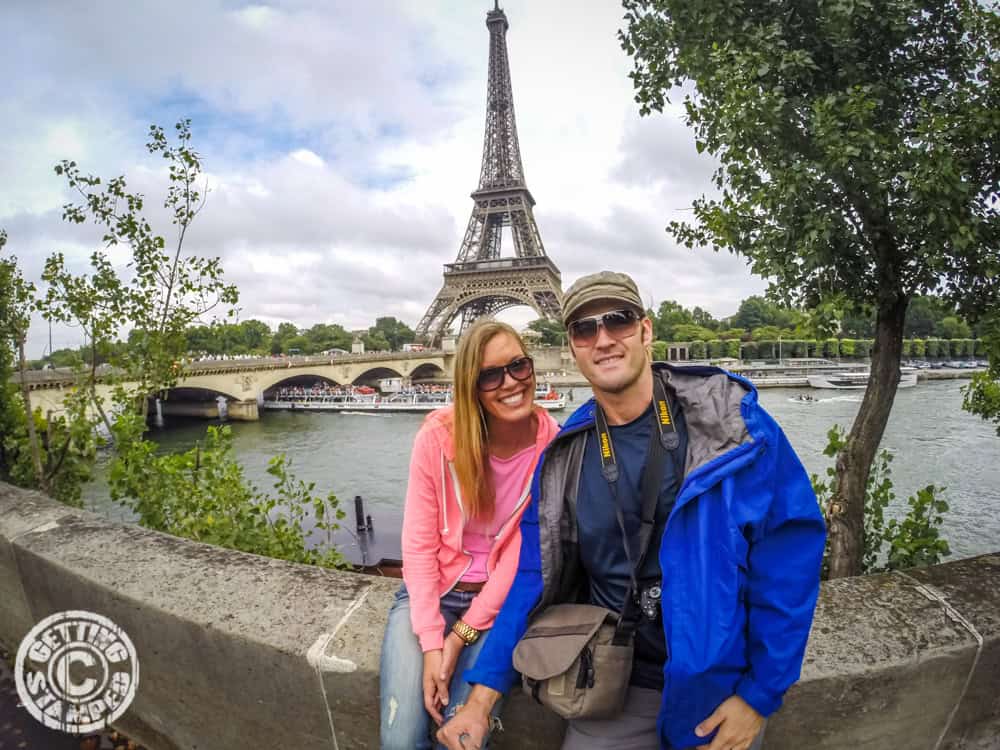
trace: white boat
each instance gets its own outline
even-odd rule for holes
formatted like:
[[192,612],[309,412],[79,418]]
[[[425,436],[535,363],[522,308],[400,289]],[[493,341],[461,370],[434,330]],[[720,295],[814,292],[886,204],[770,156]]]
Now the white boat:
[[[867,388],[870,374],[867,370],[812,374],[808,376],[808,384],[813,388],[830,389],[843,389],[862,390]],[[917,383],[917,369],[910,367],[901,367],[901,375],[898,388],[914,387]]]
[[566,405],[566,396],[555,391],[551,384],[547,383],[537,383],[534,398],[535,404],[540,406],[549,411],[558,411],[564,409]]

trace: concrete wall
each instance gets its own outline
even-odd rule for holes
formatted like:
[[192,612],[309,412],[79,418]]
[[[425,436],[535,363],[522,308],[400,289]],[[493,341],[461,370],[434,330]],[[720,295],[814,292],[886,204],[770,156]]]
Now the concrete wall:
[[[104,614],[123,627],[135,643],[141,668],[140,689],[118,727],[153,750],[285,747],[300,749],[377,747],[379,645],[391,597],[399,581],[322,570],[224,550],[105,520],[0,483],[0,641],[13,650],[34,623],[57,610],[84,609]],[[1000,747],[1000,553],[916,571],[825,583],[800,682],[787,695],[785,707],[769,723],[765,745],[769,750],[848,748],[983,750]],[[505,710],[506,731],[493,747],[523,750],[558,747],[561,725],[518,693]]]

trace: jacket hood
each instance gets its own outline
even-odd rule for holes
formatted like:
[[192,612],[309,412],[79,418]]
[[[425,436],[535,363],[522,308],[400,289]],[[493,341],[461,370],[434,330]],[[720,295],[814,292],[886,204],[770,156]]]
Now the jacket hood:
[[[687,463],[690,471],[735,447],[752,439],[751,428],[745,418],[744,404],[755,404],[757,400],[757,388],[743,377],[714,366],[675,366],[665,363],[654,363],[652,367],[655,375],[673,390],[681,406],[689,433]],[[578,408],[568,419],[559,433],[560,437],[592,427],[595,421],[594,409],[596,402],[593,397]]]
[[[422,423],[421,431],[427,431],[431,435],[448,461],[453,461],[455,457],[455,449],[452,431],[452,427],[454,419],[454,405],[449,406],[430,412]],[[556,435],[559,431],[559,425],[544,408],[535,405],[534,413],[538,421],[538,429],[536,433],[536,453],[546,446]]]

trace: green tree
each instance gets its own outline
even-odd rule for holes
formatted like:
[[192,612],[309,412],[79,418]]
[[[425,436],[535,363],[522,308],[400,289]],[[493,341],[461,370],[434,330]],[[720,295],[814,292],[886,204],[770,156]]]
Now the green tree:
[[666,341],[678,341],[673,331],[677,325],[694,325],[693,314],[677,302],[672,300],[662,302],[653,321],[655,339]]
[[686,342],[698,340],[709,341],[719,339],[715,331],[693,324],[679,324],[673,326],[672,331],[674,338],[671,340],[679,342]]
[[[914,296],[940,290],[971,321],[1000,304],[1000,220],[995,205],[1000,166],[994,147],[1000,140],[1000,65],[1000,16],[984,5],[956,0],[887,0],[883,2],[730,3],[723,0],[624,0],[626,28],[620,38],[634,61],[633,78],[642,112],[661,111],[670,91],[685,90],[685,111],[699,151],[709,151],[720,163],[715,179],[721,195],[695,201],[693,223],[671,223],[671,231],[684,245],[725,248],[747,257],[753,271],[772,280],[773,295],[812,306],[836,289],[876,311],[876,326],[870,383],[837,465],[838,483],[830,502],[831,572],[835,577],[861,572],[865,486],[895,398],[907,305]],[[677,87],[690,81],[695,90]]]
[[[145,416],[150,395],[174,386],[179,372],[177,365],[187,349],[186,330],[202,315],[219,305],[234,306],[239,296],[235,287],[223,282],[220,260],[184,253],[184,242],[190,227],[204,204],[205,194],[199,184],[202,171],[200,157],[191,144],[190,120],[180,120],[175,126],[173,143],[160,126],[150,126],[146,151],[167,161],[169,180],[164,206],[176,230],[169,248],[163,236],[155,234],[144,212],[144,196],[129,192],[123,175],[104,182],[98,177],[81,173],[75,161],[63,160],[54,168],[83,203],[64,205],[63,218],[73,224],[92,222],[102,229],[105,248],[90,255],[91,275],[74,275],[59,252],[47,258],[43,278],[48,286],[42,309],[48,319],[81,326],[93,347],[113,341],[119,329],[127,324],[131,329],[128,346],[110,360],[119,374],[118,383],[130,382],[129,393],[119,384],[116,398],[122,407],[133,401]],[[108,249],[122,245],[130,252],[129,277],[121,278],[112,263]],[[96,378],[92,369],[89,382],[93,400],[111,433],[109,420],[93,386]]]
[[741,302],[738,312],[730,319],[731,326],[742,327],[751,331],[759,327],[768,326],[783,329],[795,326],[803,316],[796,311],[773,302],[761,296],[751,296]]
[[528,328],[541,334],[539,341],[542,345],[551,346],[557,346],[566,343],[566,332],[564,326],[559,322],[543,318],[539,318],[529,323]]
[[373,352],[380,351],[387,351],[391,350],[391,344],[385,336],[383,332],[376,330],[375,332],[366,334],[361,337],[367,351]]
[[711,330],[717,330],[721,324],[707,311],[700,307],[696,306],[691,312],[692,319],[695,325]]
[[[42,415],[40,409],[32,407],[27,378],[25,347],[32,312],[38,305],[34,285],[25,280],[14,258],[8,259],[0,255],[0,478],[20,486],[39,489],[67,504],[80,505],[81,486],[90,479],[97,444],[92,421],[86,418],[86,397],[71,394],[65,404],[66,416]],[[10,382],[15,360],[17,364],[19,387]],[[0,229],[0,254],[8,241],[6,232]]]
[[658,362],[667,361],[668,346],[668,342],[656,340],[651,343],[651,352],[653,360]]
[[904,335],[912,337],[926,337],[935,335],[939,321],[948,314],[947,304],[938,297],[933,295],[915,295],[908,306],[904,326]]
[[299,340],[294,337],[287,340],[288,346],[302,349],[303,353],[317,353],[333,349],[339,349],[350,351],[352,339],[351,334],[338,324],[316,324],[303,332],[303,336],[306,340],[305,344],[297,347],[291,342]]
[[[25,344],[36,292],[34,285],[24,279],[15,259],[1,258],[0,263],[0,344],[7,358],[15,359],[20,380],[20,388],[24,414],[32,415],[30,392],[26,377],[27,371],[27,362],[25,354]],[[40,444],[34,421],[30,418],[18,420],[12,405],[5,404],[14,427],[18,421],[25,423],[35,483],[45,492],[49,489],[48,479],[42,465]],[[4,251],[7,241],[7,232],[0,229],[0,252]]]
[[969,326],[965,321],[954,315],[950,315],[943,318],[938,322],[935,328],[935,335],[944,339],[968,339],[971,335],[971,330]]
[[[188,344],[188,333],[200,316],[218,305],[233,306],[238,298],[236,288],[224,282],[219,261],[184,253],[184,240],[204,201],[199,186],[201,160],[192,147],[189,120],[176,124],[175,143],[169,142],[160,127],[151,127],[148,151],[167,160],[169,181],[165,206],[176,229],[170,250],[143,215],[143,196],[127,192],[123,176],[104,183],[99,177],[81,175],[74,161],[63,161],[55,169],[83,199],[83,204],[64,207],[64,218],[73,223],[92,221],[103,228],[105,246],[124,245],[130,253],[129,277],[119,277],[105,249],[93,252],[90,259],[90,273],[74,275],[60,254],[48,258],[43,278],[49,285],[41,309],[48,318],[81,325],[92,349],[92,365],[103,350],[115,352],[112,361],[120,372],[112,421],[94,392],[94,370],[88,373],[89,390],[81,390],[109,424],[115,449],[108,473],[114,499],[134,509],[143,524],[163,531],[262,554],[318,564],[339,564],[337,550],[316,551],[306,546],[303,523],[311,507],[317,529],[335,530],[336,499],[314,497],[313,486],[293,479],[282,456],[272,460],[268,470],[276,480],[277,497],[267,496],[248,483],[231,453],[228,432],[210,431],[206,445],[180,455],[159,455],[154,444],[144,438],[148,395],[173,387],[180,373],[178,363]],[[267,326],[221,326],[198,334],[227,347],[267,341]],[[127,347],[114,347],[114,337],[121,328],[131,328]],[[73,424],[86,424],[78,410]]]
[[393,317],[381,317],[375,319],[375,325],[369,329],[369,334],[373,336],[381,332],[383,338],[388,342],[390,350],[397,351],[401,348],[403,344],[412,343],[415,339],[415,332],[409,326]]
[[776,326],[770,325],[762,325],[752,330],[751,334],[751,338],[756,341],[776,341],[780,338],[790,338],[786,333]]
[[287,344],[289,340],[299,335],[298,329],[293,323],[284,322],[279,325],[272,339],[271,350],[271,354],[276,354],[287,353],[289,347]]
[[261,321],[254,319],[241,322],[238,326],[240,343],[245,347],[248,352],[263,352],[269,345],[272,334],[269,326]]
[[741,340],[744,336],[746,332],[744,328],[727,328],[718,330],[718,338],[725,340]]

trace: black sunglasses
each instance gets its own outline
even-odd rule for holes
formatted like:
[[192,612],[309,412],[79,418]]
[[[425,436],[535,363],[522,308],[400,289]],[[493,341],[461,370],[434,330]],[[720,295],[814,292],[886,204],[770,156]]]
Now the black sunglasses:
[[502,385],[508,372],[516,381],[526,381],[533,375],[533,359],[527,355],[511,361],[505,366],[487,368],[480,371],[476,381],[478,390],[485,392],[496,390]]
[[625,338],[635,333],[635,324],[639,320],[639,316],[634,310],[627,309],[609,311],[601,314],[577,319],[569,324],[568,331],[573,344],[580,347],[590,347],[597,341],[600,326],[604,327],[610,337],[616,340]]

